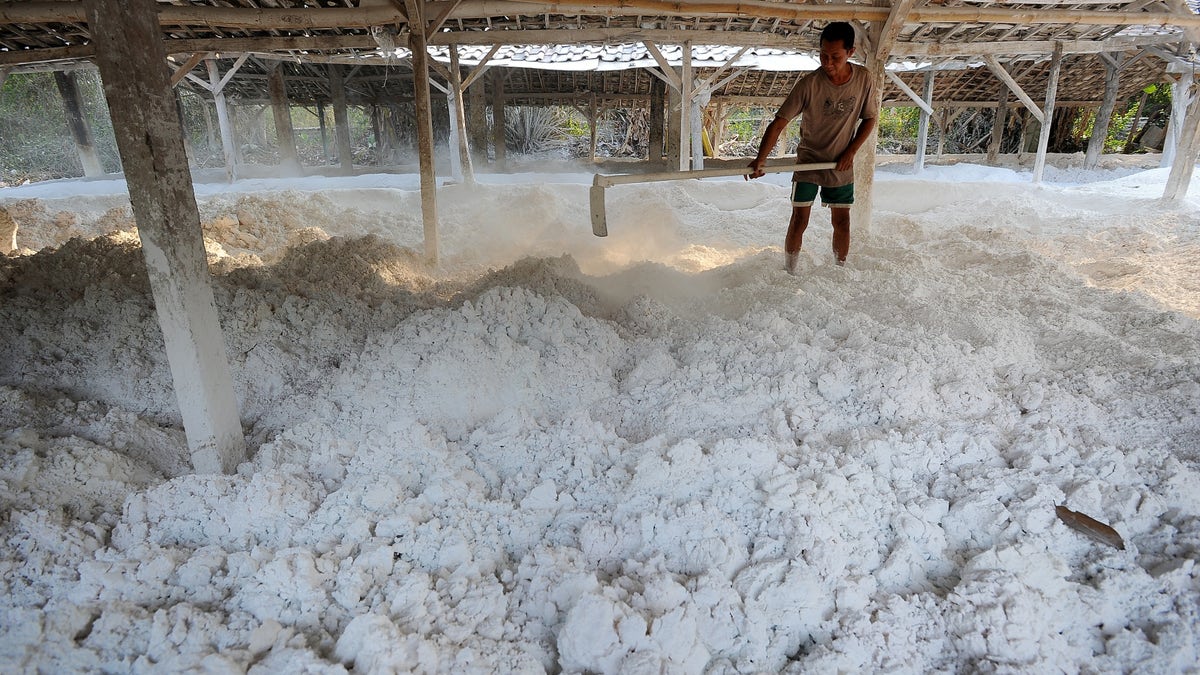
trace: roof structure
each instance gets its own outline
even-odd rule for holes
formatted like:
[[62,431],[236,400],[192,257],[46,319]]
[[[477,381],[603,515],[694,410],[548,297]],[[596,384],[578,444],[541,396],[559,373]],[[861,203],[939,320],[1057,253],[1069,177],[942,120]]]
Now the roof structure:
[[[1168,77],[1168,70],[1189,68],[1200,19],[1185,0],[899,0],[834,2],[773,0],[668,2],[655,0],[525,2],[516,0],[444,0],[422,4],[433,59],[448,63],[449,45],[457,46],[462,65],[503,69],[506,95],[510,104],[568,104],[583,95],[613,106],[646,99],[653,76],[646,70],[659,65],[644,44],[660,45],[664,58],[678,66],[683,43],[691,44],[696,77],[706,78],[736,57],[733,67],[741,73],[712,92],[715,98],[776,101],[787,93],[796,72],[811,69],[821,27],[831,20],[849,20],[861,29],[860,55],[883,59],[910,89],[919,89],[923,71],[938,71],[932,99],[940,104],[994,105],[1006,86],[984,62],[993,57],[1032,98],[1043,96],[1053,49],[1063,50],[1058,99],[1061,105],[1099,105],[1103,91],[1105,55],[1124,55],[1121,96]],[[180,64],[196,53],[230,59],[247,52],[254,57],[231,78],[229,94],[239,101],[265,100],[268,62],[284,60],[289,97],[298,102],[329,100],[327,64],[340,63],[356,67],[347,80],[351,103],[411,100],[413,94],[407,47],[410,26],[406,0],[158,0],[159,20],[167,50]],[[70,68],[95,56],[82,1],[0,2],[0,69]],[[890,77],[884,91],[884,102],[904,103],[909,95]]]

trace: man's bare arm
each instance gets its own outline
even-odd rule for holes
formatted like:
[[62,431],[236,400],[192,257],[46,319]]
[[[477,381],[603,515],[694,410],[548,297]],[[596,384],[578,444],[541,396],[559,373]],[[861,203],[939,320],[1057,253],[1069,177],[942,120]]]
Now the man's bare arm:
[[876,118],[863,119],[858,128],[855,135],[848,147],[839,155],[836,166],[836,170],[843,171],[848,170],[852,168],[854,159],[858,151],[870,136],[876,125]]
[[767,160],[790,121],[777,115],[764,132],[757,156],[748,166],[752,171],[746,178],[747,180],[757,178],[765,175],[763,168]]

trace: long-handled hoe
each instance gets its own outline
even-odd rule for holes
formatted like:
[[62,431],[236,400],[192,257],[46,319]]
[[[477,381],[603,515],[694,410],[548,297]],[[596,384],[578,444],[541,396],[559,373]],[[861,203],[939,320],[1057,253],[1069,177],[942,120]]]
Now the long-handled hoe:
[[[605,204],[605,189],[613,185],[648,182],[679,180],[697,178],[743,176],[750,174],[749,168],[727,168],[638,174],[628,174],[608,175],[596,174],[590,192],[591,219],[594,236],[605,237],[608,233]],[[792,165],[768,166],[763,168],[765,173],[775,173],[827,169],[834,169],[835,163],[812,163]]]

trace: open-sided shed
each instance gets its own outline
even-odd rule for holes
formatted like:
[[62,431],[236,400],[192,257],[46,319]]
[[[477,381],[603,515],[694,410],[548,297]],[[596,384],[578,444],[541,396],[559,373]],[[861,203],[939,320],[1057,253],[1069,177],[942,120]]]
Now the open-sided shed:
[[[65,69],[83,61],[95,62],[102,74],[195,466],[200,471],[230,471],[242,457],[244,445],[204,262],[204,251],[172,88],[185,81],[211,95],[221,118],[227,91],[251,99],[331,103],[337,128],[343,131],[346,100],[411,100],[415,106],[427,255],[437,260],[437,239],[430,82],[446,94],[457,134],[460,166],[470,180],[463,90],[478,82],[495,101],[586,105],[654,99],[658,81],[680,104],[665,132],[680,170],[702,164],[695,112],[701,100],[779,100],[795,77],[750,63],[770,50],[815,51],[820,28],[831,20],[852,21],[860,31],[859,58],[878,78],[883,99],[920,105],[924,131],[935,113],[957,106],[1022,106],[1041,122],[1050,118],[1056,105],[1096,106],[1098,129],[1103,131],[1117,97],[1167,76],[1176,81],[1172,171],[1164,197],[1176,199],[1186,191],[1200,146],[1200,97],[1192,96],[1199,18],[1184,0],[909,0],[815,3],[772,0],[668,2],[651,0],[528,2],[516,0],[70,0],[0,3],[0,76],[21,68]],[[579,70],[562,67],[578,45],[613,46],[613,60],[628,59],[639,67]],[[1041,176],[1050,125],[1042,123],[1035,179]],[[856,168],[869,188],[873,151]],[[1093,162],[1104,134],[1096,132],[1087,157]],[[726,47],[719,59],[705,60],[711,46]],[[514,60],[532,57],[541,68],[520,67]],[[281,114],[276,125],[285,136],[291,123]],[[537,47],[562,46],[539,58]]]

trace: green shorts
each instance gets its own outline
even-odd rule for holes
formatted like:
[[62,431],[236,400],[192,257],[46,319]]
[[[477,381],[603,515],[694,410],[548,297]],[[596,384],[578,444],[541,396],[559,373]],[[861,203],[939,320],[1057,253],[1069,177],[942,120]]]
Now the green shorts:
[[[854,203],[854,185],[851,183],[846,185],[835,187],[819,187],[823,206],[831,208],[848,208]],[[806,182],[795,182],[792,199],[792,206],[797,207],[811,206],[814,202],[818,192],[818,185]]]

